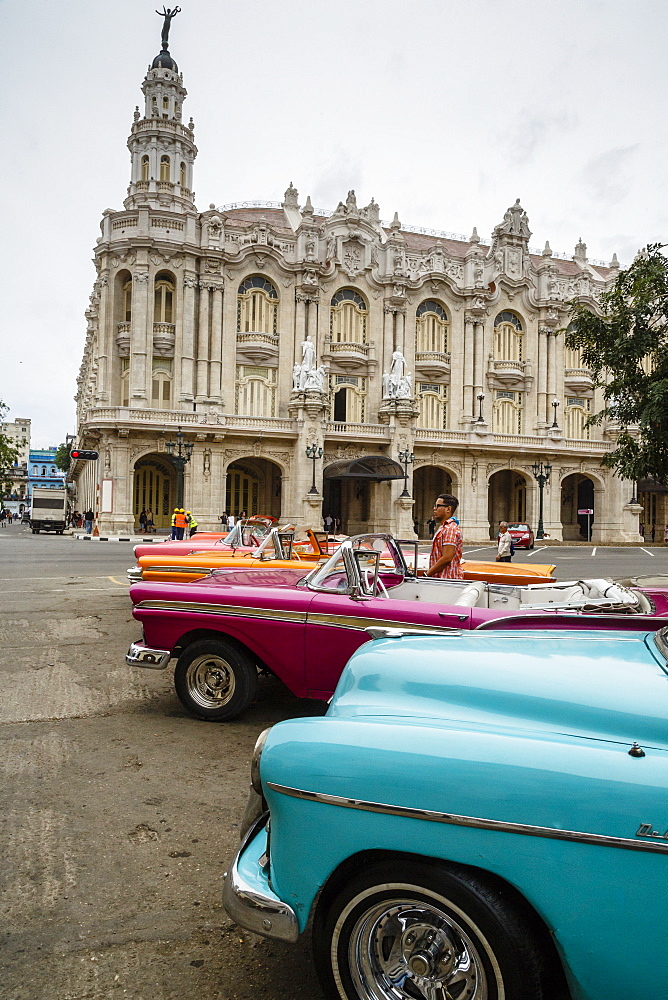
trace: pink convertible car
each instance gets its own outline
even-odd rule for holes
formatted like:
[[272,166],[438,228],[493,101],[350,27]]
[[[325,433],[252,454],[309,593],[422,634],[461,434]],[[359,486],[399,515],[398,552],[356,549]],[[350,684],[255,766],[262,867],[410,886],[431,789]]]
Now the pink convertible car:
[[[270,670],[298,697],[330,699],[348,657],[369,637],[369,628],[431,633],[458,630],[548,627],[653,630],[668,625],[668,591],[629,589],[605,579],[517,586],[470,581],[453,581],[415,577],[407,566],[417,563],[389,535],[358,535],[343,542],[330,559],[305,575],[303,569],[221,569],[198,581],[185,584],[139,583],[130,588],[134,617],[143,624],[144,641],[132,644],[125,661],[132,666],[162,669],[175,657],[175,689],[184,706],[200,718],[224,722],[242,712],[254,698],[258,669]],[[393,566],[384,564],[389,551]]]

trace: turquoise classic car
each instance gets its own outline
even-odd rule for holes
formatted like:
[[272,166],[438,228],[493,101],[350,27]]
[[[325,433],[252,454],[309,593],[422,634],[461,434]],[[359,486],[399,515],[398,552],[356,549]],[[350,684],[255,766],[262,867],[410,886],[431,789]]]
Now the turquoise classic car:
[[311,921],[315,961],[326,996],[340,1000],[649,1000],[668,996],[668,628],[655,633],[542,630],[446,635],[395,635],[364,644],[350,659],[325,717],[284,721],[262,734],[255,749],[242,845],[224,884],[224,905],[235,923],[267,937],[294,942]]

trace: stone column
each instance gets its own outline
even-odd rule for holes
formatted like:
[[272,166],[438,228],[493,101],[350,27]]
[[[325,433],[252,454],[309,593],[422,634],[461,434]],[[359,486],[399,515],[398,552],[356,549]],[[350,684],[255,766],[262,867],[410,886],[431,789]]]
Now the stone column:
[[195,289],[197,285],[197,278],[194,272],[187,272],[184,276],[182,320],[181,384],[179,397],[181,402],[192,402],[195,394],[194,375],[194,346],[195,324]]
[[308,299],[308,310],[307,331],[315,346],[316,354],[317,359],[320,352],[318,342],[318,300],[315,296]]
[[405,355],[406,345],[406,313],[404,308],[403,308],[397,310],[396,317],[395,341],[398,349]]
[[464,318],[465,322],[464,331],[464,354],[463,377],[462,412],[461,421],[467,423],[474,419],[474,342],[475,318],[473,314],[466,312]]
[[540,430],[546,426],[547,412],[547,381],[549,350],[549,342],[550,328],[541,325],[538,330],[537,387],[537,412],[536,429]]
[[100,275],[100,298],[98,310],[98,336],[99,340],[97,380],[96,389],[96,403],[103,405],[108,405],[113,402],[112,389],[113,367],[112,362],[115,344],[113,325],[113,291],[115,276],[110,284],[108,269],[104,269]]
[[211,354],[209,378],[209,397],[213,403],[220,405],[222,401],[221,385],[222,367],[222,329],[223,295],[222,286],[215,285],[213,291],[211,334]]
[[199,316],[196,361],[196,401],[199,405],[204,403],[208,395],[208,370],[209,348],[209,299],[210,295],[208,283],[200,283]]
[[[227,290],[223,298],[222,355],[221,387],[224,412],[232,414],[235,410],[237,347],[237,280],[236,276],[227,283]],[[226,498],[223,493],[223,504]],[[222,506],[219,513],[223,512]]]
[[133,272],[131,339],[130,349],[129,400],[130,407],[148,407],[150,400],[149,386],[151,378],[152,334],[149,330],[149,295],[150,285],[148,268],[140,266]]
[[295,324],[295,362],[301,364],[301,344],[306,338],[306,308],[307,296],[300,292],[297,292],[296,297]]
[[484,390],[484,324],[480,319],[476,319],[474,326],[474,397]]
[[381,372],[389,372],[391,363],[391,359],[394,348],[394,309],[391,304],[386,302],[384,306],[383,342],[381,351],[382,363]]
[[549,415],[550,404],[556,393],[556,339],[554,333],[550,331],[547,336],[548,350],[547,379],[547,395],[545,403],[545,410],[543,415],[548,425],[550,424]]

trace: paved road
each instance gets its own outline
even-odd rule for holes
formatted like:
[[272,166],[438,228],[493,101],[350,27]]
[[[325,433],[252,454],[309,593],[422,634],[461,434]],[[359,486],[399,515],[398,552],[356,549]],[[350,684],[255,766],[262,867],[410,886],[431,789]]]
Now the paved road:
[[248,787],[249,760],[258,732],[284,717],[323,712],[322,703],[296,701],[276,680],[261,678],[258,699],[242,719],[223,726],[198,722],[184,712],[172,691],[171,672],[132,671],[122,661],[129,642],[138,635],[121,574],[130,561],[131,546],[120,543],[80,543],[63,536],[35,536],[17,527],[0,529],[0,581],[2,588],[0,663],[0,836],[3,860],[0,870],[0,994],[4,1000],[164,1000],[256,1000],[321,1000],[306,939],[293,948],[273,944],[238,930],[221,908],[222,876],[234,852]]
[[[81,543],[65,536],[35,536],[19,525],[0,530],[0,584],[3,588],[0,621],[0,802],[0,837],[4,848],[0,877],[0,978],[3,1000],[203,1000],[256,1000],[321,1000],[305,938],[294,949],[260,940],[232,926],[220,904],[222,876],[234,851],[247,792],[249,759],[258,732],[282,718],[323,712],[323,703],[297,701],[272,679],[261,679],[258,699],[242,719],[220,726],[197,722],[183,711],[172,690],[171,672],[131,671],[122,657],[139,630],[130,615],[124,571],[132,561],[131,543]],[[609,575],[626,576],[668,568],[668,550],[607,549],[551,547],[515,558],[556,561],[560,578]],[[493,557],[493,549],[477,550],[480,558]]]

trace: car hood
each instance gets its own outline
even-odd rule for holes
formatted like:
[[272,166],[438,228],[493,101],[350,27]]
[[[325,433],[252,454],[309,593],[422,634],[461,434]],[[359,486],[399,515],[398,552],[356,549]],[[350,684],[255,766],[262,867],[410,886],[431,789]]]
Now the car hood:
[[180,600],[184,602],[198,602],[225,603],[229,602],[231,589],[250,587],[256,590],[267,589],[294,589],[296,585],[313,567],[308,565],[298,568],[283,567],[225,568],[213,570],[211,574],[198,580],[185,583],[157,582],[146,582],[138,583],[130,587],[130,595],[133,605],[146,600]]
[[460,722],[488,726],[576,735],[623,742],[635,741],[668,750],[668,674],[665,661],[651,633],[550,630],[516,630],[499,633],[481,633],[380,639],[364,645],[350,660],[340,680],[327,715],[334,717],[390,717],[428,724]]

